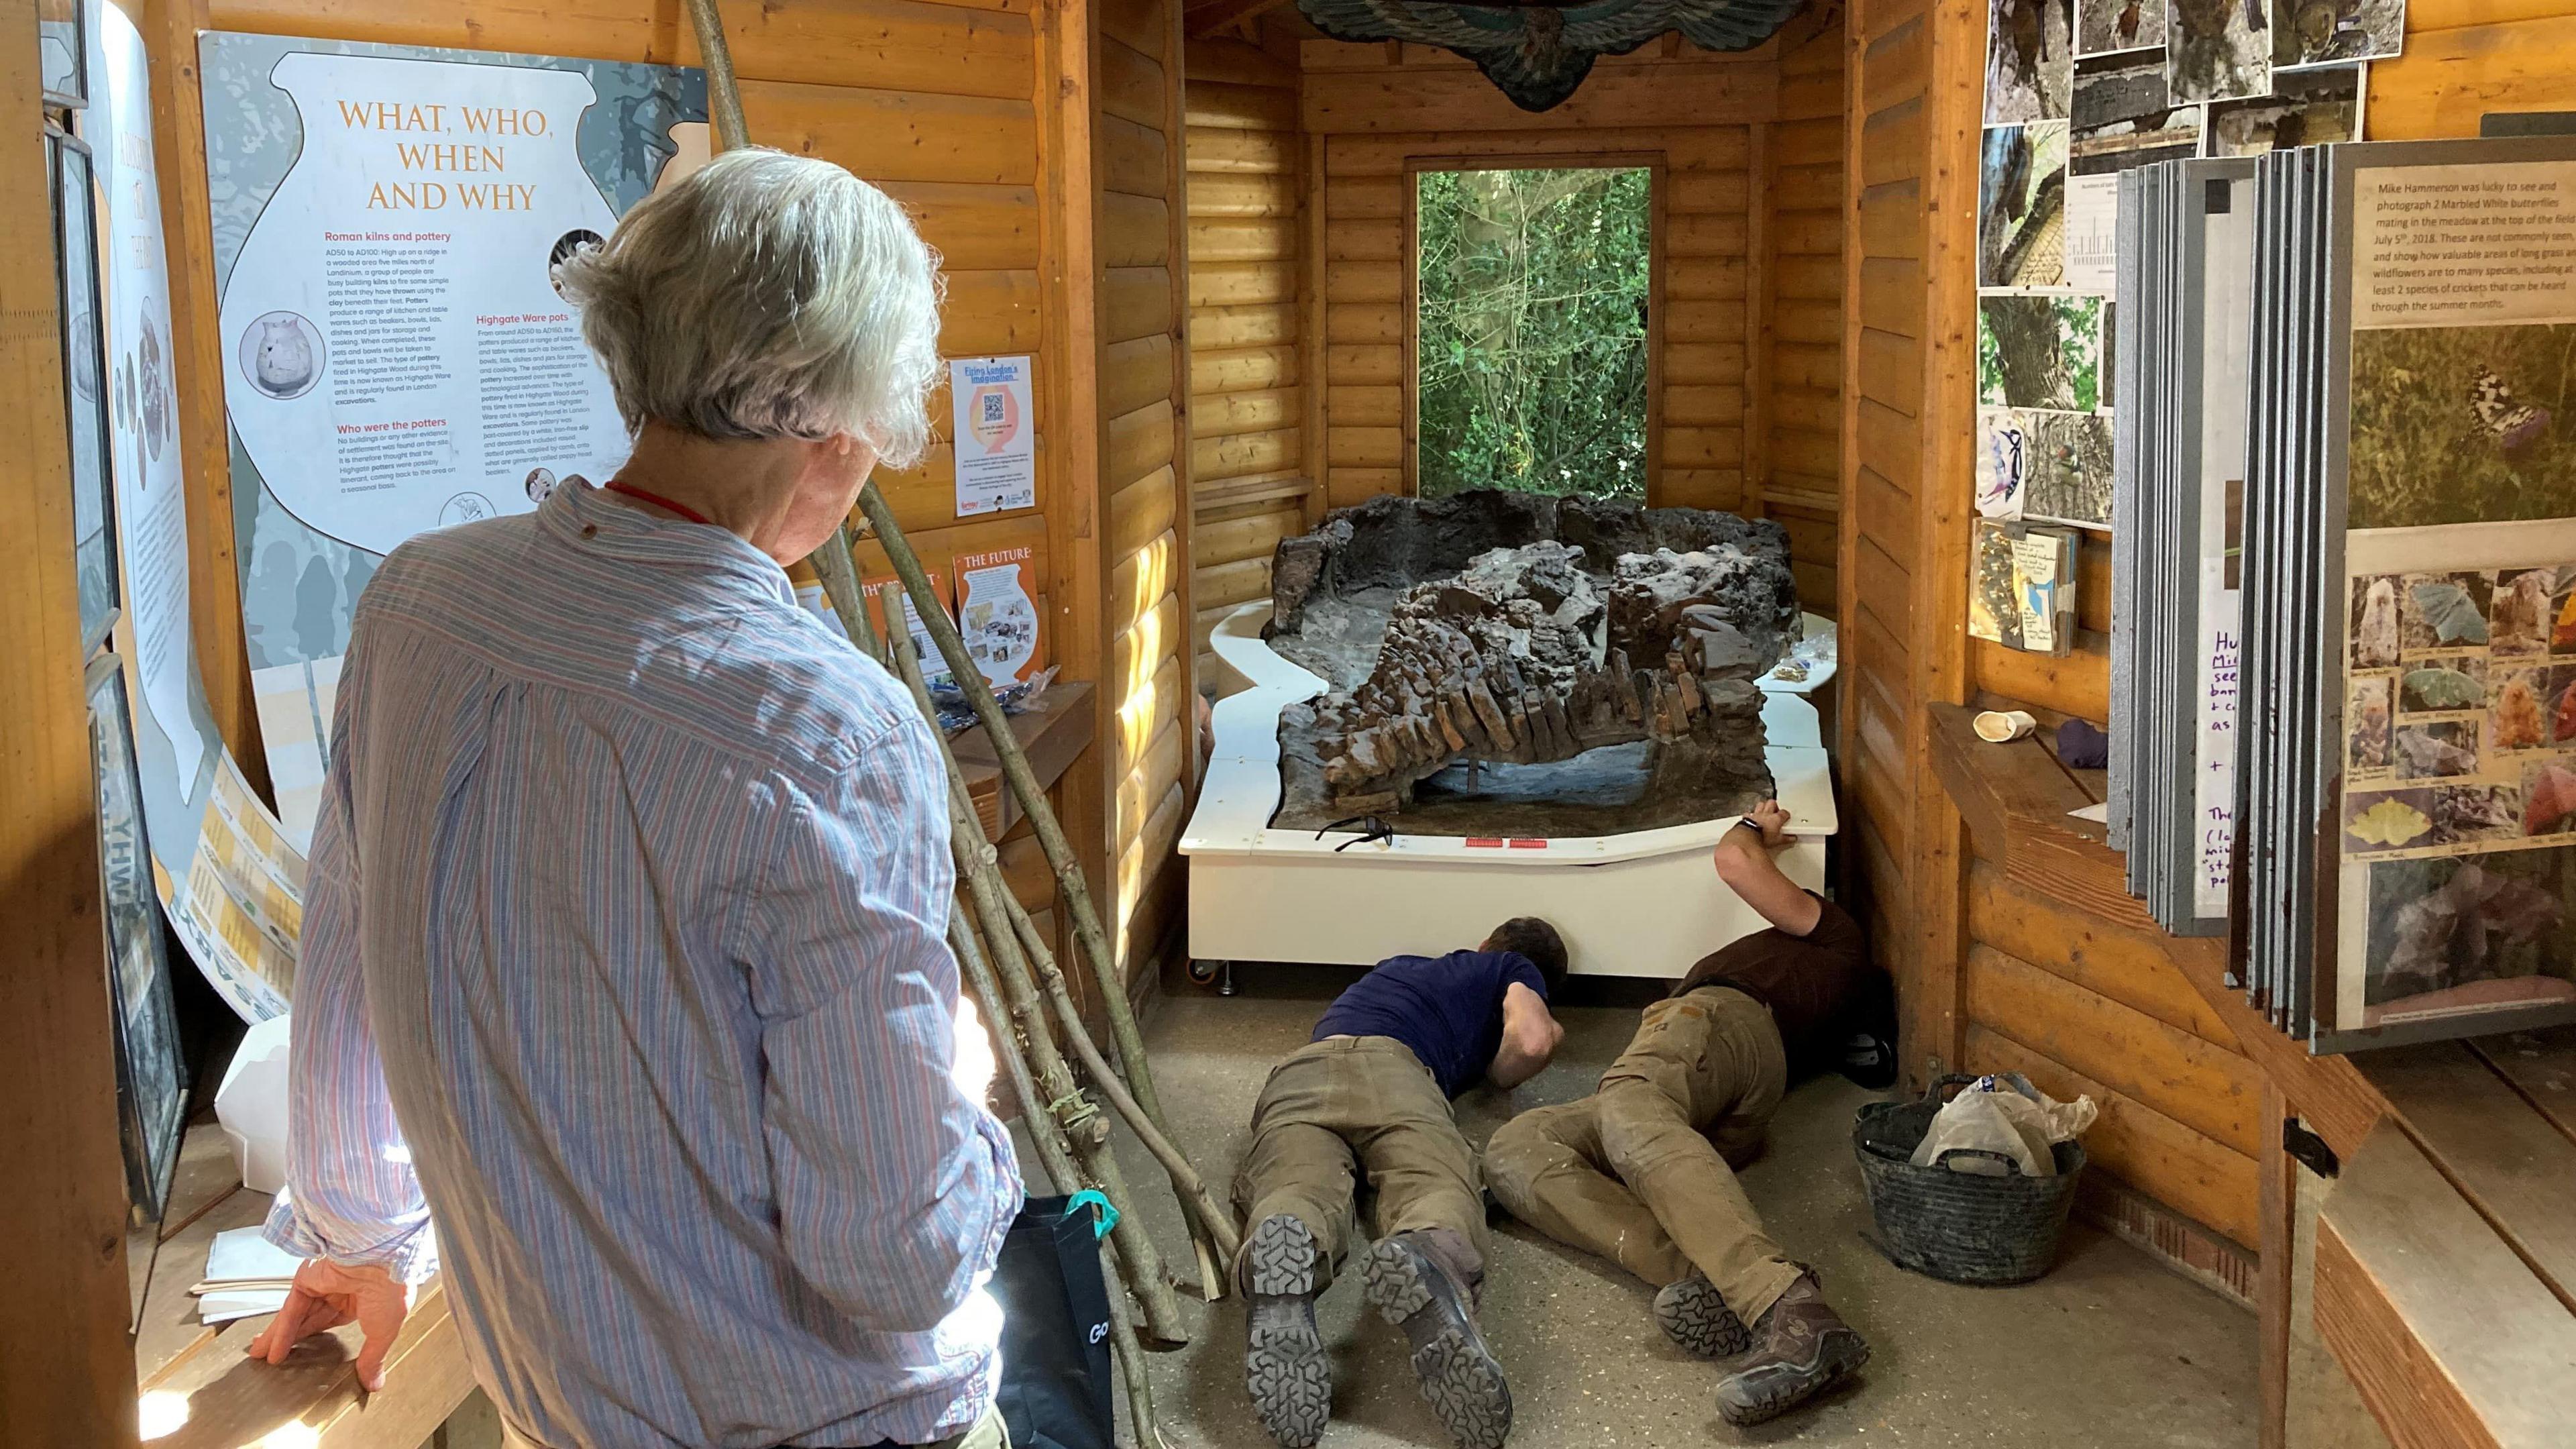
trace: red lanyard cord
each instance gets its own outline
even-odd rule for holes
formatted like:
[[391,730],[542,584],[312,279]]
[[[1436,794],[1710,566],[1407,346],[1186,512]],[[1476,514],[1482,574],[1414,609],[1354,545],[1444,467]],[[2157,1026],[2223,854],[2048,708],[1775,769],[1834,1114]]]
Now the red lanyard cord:
[[620,480],[613,479],[602,486],[606,489],[664,509],[690,522],[707,526],[716,526],[712,520],[691,508],[665,497],[627,484]]

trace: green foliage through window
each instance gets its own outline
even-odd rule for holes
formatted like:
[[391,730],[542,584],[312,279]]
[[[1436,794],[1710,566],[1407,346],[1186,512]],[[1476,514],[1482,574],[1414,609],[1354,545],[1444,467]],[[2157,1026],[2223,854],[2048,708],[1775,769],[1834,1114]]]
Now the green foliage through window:
[[1645,494],[1646,348],[1650,269],[1651,172],[1644,169],[1539,169],[1421,173],[1418,177],[1417,425],[1419,494],[1433,498],[1480,486],[1641,500]]

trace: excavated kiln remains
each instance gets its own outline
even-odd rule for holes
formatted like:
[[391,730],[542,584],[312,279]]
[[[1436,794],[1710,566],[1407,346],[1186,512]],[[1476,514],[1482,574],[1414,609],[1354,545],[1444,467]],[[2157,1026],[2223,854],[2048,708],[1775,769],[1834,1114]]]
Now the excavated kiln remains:
[[1331,692],[1282,712],[1283,826],[1370,813],[1393,818],[1413,807],[1416,785],[1459,761],[1516,766],[1566,761],[1600,748],[1646,742],[1647,791],[1661,814],[1706,818],[1736,810],[1771,790],[1758,679],[1773,668],[1802,627],[1783,529],[1728,514],[1487,491],[1428,501],[1388,496],[1330,514],[1316,532],[1282,541],[1274,558],[1272,648],[1327,679]]

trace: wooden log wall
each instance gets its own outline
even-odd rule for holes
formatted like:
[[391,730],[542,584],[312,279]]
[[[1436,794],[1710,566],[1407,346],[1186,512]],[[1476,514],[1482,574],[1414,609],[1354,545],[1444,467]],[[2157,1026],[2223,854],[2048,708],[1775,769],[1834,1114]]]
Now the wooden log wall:
[[1964,696],[1964,572],[1974,336],[1957,321],[1973,314],[1975,168],[1972,164],[1979,118],[1984,8],[1964,0],[1857,0],[1851,12],[1844,184],[1849,230],[1844,265],[1842,452],[1846,506],[1840,531],[1841,675],[1837,756],[1845,788],[1841,841],[1847,880],[1860,886],[1878,955],[1897,973],[1903,1019],[1903,1060],[1910,1075],[1961,1060],[1957,1008],[1961,906],[1961,824],[1930,769],[1928,705]]
[[[1036,507],[957,521],[945,395],[933,402],[935,446],[919,466],[877,479],[925,560],[1024,544],[1036,547],[1052,656],[1065,678],[1100,681],[1097,745],[1061,782],[1056,801],[1103,903],[1120,900],[1122,921],[1166,873],[1179,818],[1178,735],[1187,661],[1180,658],[1183,518],[1173,508],[1187,459],[1172,448],[1181,418],[1179,211],[1177,13],[1159,0],[1061,10],[1014,0],[729,0],[722,5],[753,141],[838,162],[897,198],[942,257],[948,284],[941,348],[947,356],[1033,355],[1040,464]],[[194,624],[208,691],[227,742],[256,777],[261,753],[242,643],[196,65],[196,32],[211,29],[676,64],[699,58],[684,10],[669,0],[589,0],[553,7],[498,0],[347,5],[339,0],[177,0],[135,9],[155,51],[156,126],[172,250],[182,428],[189,464]]]
[[1189,40],[1186,162],[1188,206],[1193,647],[1201,686],[1220,676],[1206,645],[1210,630],[1227,612],[1268,595],[1272,554],[1279,539],[1304,531],[1321,509],[1306,448],[1310,399],[1304,380],[1308,309],[1321,301],[1305,243],[1306,142],[1297,129],[1298,55],[1293,38],[1264,46],[1229,37]]
[[0,420],[0,541],[9,558],[0,580],[0,840],[0,909],[9,923],[9,944],[0,964],[0,1153],[18,1165],[11,1191],[0,1197],[0,1269],[15,1286],[0,1317],[0,1445],[132,1443],[137,1401],[129,1332],[126,1182],[119,1141],[114,1022],[104,930],[96,804],[75,564],[74,486],[69,452],[50,178],[40,131],[37,5],[30,0],[0,0],[0,92],[19,98],[13,140],[0,160],[0,234],[14,263],[0,273],[0,375],[14,404]]
[[1195,761],[1186,597],[1190,534],[1189,375],[1182,326],[1187,304],[1187,216],[1183,201],[1184,61],[1179,0],[1101,0],[1097,7],[1096,110],[1100,482],[1107,499],[1109,683],[1111,789],[1107,822],[1117,952],[1130,971],[1157,952],[1180,917],[1182,875],[1175,850]]
[[1732,56],[1699,51],[1670,36],[1628,57],[1604,57],[1580,91],[1556,109],[1536,115],[1516,109],[1461,57],[1427,46],[1309,41],[1303,45],[1302,129],[1321,150],[1320,218],[1322,289],[1320,472],[1330,506],[1413,488],[1410,315],[1413,174],[1456,166],[1579,164],[1649,166],[1658,170],[1649,439],[1649,501],[1779,516],[1792,532],[1804,596],[1823,613],[1835,610],[1840,327],[1841,6],[1819,3],[1766,45]]
[[[2105,1111],[2088,1144],[2103,1168],[2180,1216],[2245,1249],[2265,1244],[2259,1163],[2278,1127],[2260,1107],[2272,1042],[2246,1042],[2247,1023],[2222,1021],[2190,987],[2181,944],[2071,890],[2017,877],[1962,851],[1954,810],[1922,768],[1923,706],[1940,699],[2033,710],[2048,726],[2068,717],[2108,719],[2109,543],[2098,533],[2084,539],[2076,653],[2058,659],[1963,639],[1970,459],[1966,449],[1973,262],[1968,220],[1984,7],[1917,0],[1864,0],[1856,9],[1851,185],[1856,244],[1845,274],[1857,305],[1846,327],[1848,514],[1845,549],[1843,766],[1880,944],[1900,964],[1911,1070],[1935,1058],[1973,1070],[2022,1070],[2052,1094],[2091,1093]],[[2576,2],[2553,0],[2503,11],[2469,0],[2434,0],[2411,7],[2404,55],[2370,68],[2366,120],[2372,140],[2474,135],[2485,110],[2576,108]],[[2297,1083],[2275,1082],[2299,1111]]]

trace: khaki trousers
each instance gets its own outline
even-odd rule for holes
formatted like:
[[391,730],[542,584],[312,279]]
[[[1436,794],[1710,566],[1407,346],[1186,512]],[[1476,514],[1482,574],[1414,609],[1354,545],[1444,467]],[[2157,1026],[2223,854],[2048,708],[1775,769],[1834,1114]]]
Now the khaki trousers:
[[1373,1197],[1372,1228],[1377,1239],[1412,1230],[1434,1231],[1434,1253],[1473,1290],[1482,1282],[1484,1217],[1474,1153],[1456,1126],[1449,1102],[1411,1049],[1390,1037],[1334,1037],[1310,1044],[1285,1059],[1270,1075],[1255,1106],[1249,1149],[1233,1186],[1248,1229],[1279,1213],[1295,1216],[1313,1236],[1319,1249],[1318,1291],[1348,1254],[1356,1195],[1364,1182]]
[[[937,1441],[920,1449],[1013,1449],[1001,1411],[996,1407],[988,1408],[984,1417],[966,1432]],[[504,1425],[502,1431],[502,1449],[539,1449],[535,1442],[520,1436]]]
[[1731,988],[1707,987],[1648,1007],[1634,1040],[1604,1076],[1594,1097],[1520,1114],[1495,1133],[1486,1150],[1486,1173],[1495,1196],[1513,1215],[1560,1242],[1606,1257],[1658,1288],[1700,1271],[1749,1327],[1803,1271],[1769,1239],[1731,1166],[1755,1157],[1786,1086],[1785,1052],[1767,1007]]

